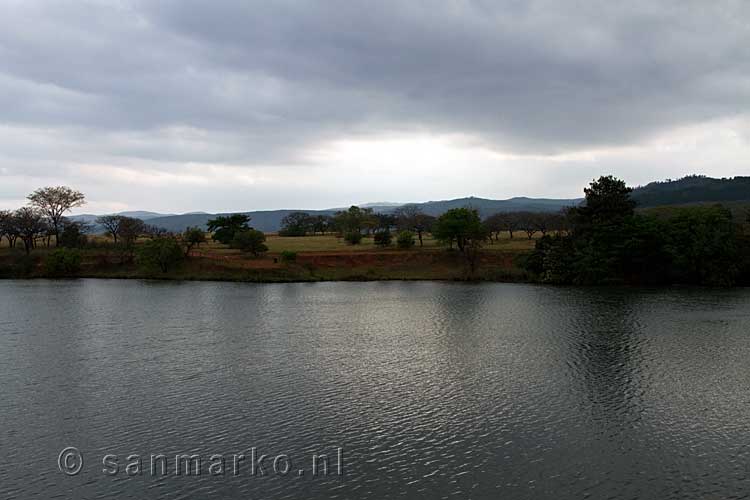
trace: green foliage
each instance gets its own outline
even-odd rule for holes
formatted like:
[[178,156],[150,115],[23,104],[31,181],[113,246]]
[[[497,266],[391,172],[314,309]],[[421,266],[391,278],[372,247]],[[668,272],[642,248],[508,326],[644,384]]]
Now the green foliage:
[[412,248],[415,244],[415,240],[414,233],[410,231],[400,231],[397,237],[397,246],[402,249],[408,249]]
[[81,265],[81,256],[79,251],[75,249],[63,248],[57,248],[45,256],[43,264],[45,274],[52,276],[73,276],[79,272]]
[[75,223],[70,223],[65,225],[60,235],[58,245],[67,248],[84,248],[88,242],[88,238],[82,231],[81,224]]
[[213,233],[212,239],[223,244],[230,244],[237,233],[250,230],[248,224],[250,220],[249,216],[242,214],[234,214],[227,216],[219,216],[207,222],[207,227],[209,232]]
[[280,255],[282,262],[291,262],[296,261],[297,256],[297,252],[286,250],[285,250],[280,253]]
[[360,231],[352,231],[345,233],[344,238],[344,239],[348,244],[355,245],[360,243],[363,237]]
[[201,229],[196,227],[188,227],[183,234],[182,237],[183,244],[185,245],[185,256],[188,256],[190,252],[194,246],[198,246],[202,243],[206,242],[205,232]]
[[[378,220],[373,213],[372,209],[366,208],[363,209],[356,206],[352,206],[346,211],[337,212],[334,217],[334,223],[338,231],[346,236],[347,234],[360,233],[365,229],[370,230],[378,225]],[[350,243],[355,244],[359,242],[354,243],[350,241]]]
[[249,229],[236,233],[230,244],[231,247],[242,251],[252,253],[255,257],[267,251],[268,247],[264,243],[266,239],[265,235],[263,232],[253,229]]
[[385,229],[387,230],[380,231],[374,234],[374,242],[377,246],[386,247],[391,245],[392,241],[392,235],[389,229]]
[[159,271],[165,273],[181,264],[184,259],[184,254],[181,246],[178,241],[173,238],[165,237],[158,237],[145,242],[138,248],[136,260],[139,266],[148,271]]
[[280,236],[298,237],[305,236],[310,229],[311,231],[314,222],[310,215],[305,212],[292,212],[283,218],[281,222],[281,228],[279,232]]
[[540,281],[552,283],[597,284],[629,283],[652,284],[679,283],[709,285],[733,285],[743,274],[741,251],[741,233],[732,220],[732,212],[720,206],[679,208],[670,211],[667,217],[635,214],[633,201],[629,199],[629,190],[622,181],[609,177],[602,177],[586,190],[586,205],[571,210],[572,228],[569,236],[544,237],[537,241],[535,249],[524,261],[523,268]]
[[486,229],[482,224],[480,217],[477,210],[466,208],[455,208],[449,210],[438,218],[433,228],[433,234],[436,239],[452,246],[455,243],[460,251],[464,252],[468,245],[475,245],[483,242],[487,239],[488,233]]

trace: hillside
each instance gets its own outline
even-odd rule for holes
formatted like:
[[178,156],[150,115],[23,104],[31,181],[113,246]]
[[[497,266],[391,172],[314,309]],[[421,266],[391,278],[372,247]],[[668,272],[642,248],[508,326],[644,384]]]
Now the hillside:
[[[450,200],[432,201],[421,203],[415,203],[427,214],[437,216],[452,208],[464,207],[468,206],[477,209],[483,217],[502,211],[533,211],[538,212],[557,211],[566,206],[574,205],[581,200],[551,199],[515,198],[507,200],[495,200],[471,197]],[[204,227],[207,221],[219,214],[203,214],[188,214],[153,218],[148,220],[149,224],[155,225],[176,232],[182,231],[188,227]],[[265,232],[275,232],[280,229],[282,220],[286,215],[298,210],[284,209],[286,210],[252,211],[243,213],[251,217],[251,226]],[[375,203],[361,205],[372,209],[376,212],[391,212],[402,205],[389,203],[384,205]],[[332,215],[341,208],[321,210],[303,210],[312,215]]]
[[640,207],[649,207],[667,205],[674,205],[707,202],[723,202],[750,201],[750,177],[739,177],[718,179],[702,176],[689,176],[681,179],[656,182],[635,189],[632,195]]
[[[681,179],[653,182],[635,189],[632,195],[640,208],[701,203],[727,203],[750,202],[750,177],[741,177],[718,179],[701,176],[689,176]],[[521,211],[544,212],[555,212],[580,203],[583,199],[548,199],[521,197],[500,200],[472,197],[416,203],[426,214],[438,216],[452,208],[469,207],[477,209],[483,218],[498,212],[516,212]],[[205,227],[208,220],[222,214],[216,214],[197,212],[178,215],[168,215],[149,212],[122,212],[121,215],[138,217],[153,225],[175,232],[180,232],[189,227]],[[251,217],[251,226],[266,232],[277,232],[280,228],[282,219],[287,215],[298,210],[290,209],[250,211],[243,213]],[[360,204],[377,212],[391,213],[402,204],[388,202]],[[320,210],[302,210],[313,215],[331,215],[343,208]],[[97,217],[92,215],[80,215],[71,218],[91,222]]]

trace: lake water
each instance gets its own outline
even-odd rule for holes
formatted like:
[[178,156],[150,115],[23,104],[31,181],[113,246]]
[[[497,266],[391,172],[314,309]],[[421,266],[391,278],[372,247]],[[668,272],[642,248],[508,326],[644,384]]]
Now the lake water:
[[[349,498],[666,499],[747,498],[750,493],[750,289],[574,289],[507,284],[410,283],[406,282],[256,285],[252,284],[78,280],[74,281],[0,281],[0,497],[6,499],[93,498]],[[68,476],[59,470],[58,453],[73,445],[84,456],[80,473]],[[201,456],[199,472],[175,474],[176,454]],[[75,471],[76,456],[63,457],[63,470]]]

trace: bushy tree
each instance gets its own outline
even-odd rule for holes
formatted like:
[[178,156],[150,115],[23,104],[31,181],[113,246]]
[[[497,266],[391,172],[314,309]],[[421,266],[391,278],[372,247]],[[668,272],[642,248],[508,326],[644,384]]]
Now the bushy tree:
[[77,221],[64,220],[62,230],[60,234],[58,244],[63,247],[68,248],[82,248],[86,246],[88,240],[86,234],[89,227],[87,224]]
[[193,247],[199,246],[201,244],[206,242],[205,232],[201,229],[196,227],[188,227],[184,232],[182,236],[182,240],[185,247],[185,256],[188,256]]
[[313,220],[307,212],[296,211],[289,214],[284,217],[281,222],[281,228],[279,232],[279,236],[286,236],[295,237],[306,236],[308,231],[312,230]]
[[357,231],[351,231],[344,234],[344,239],[348,244],[353,245],[361,244],[360,243],[363,237],[361,232]]
[[374,236],[374,243],[378,246],[383,247],[387,247],[391,245],[392,241],[392,235],[390,230],[387,229],[376,232]]
[[248,225],[249,221],[251,220],[249,216],[242,214],[234,214],[226,216],[219,216],[207,222],[208,231],[212,233],[212,239],[223,244],[230,244],[237,233],[247,231],[251,229]]
[[268,249],[265,243],[266,238],[263,232],[253,229],[249,229],[236,233],[230,244],[231,247],[242,251],[251,253],[256,257],[263,253],[265,253]]
[[169,237],[158,237],[153,239],[148,240],[141,244],[137,250],[136,260],[139,266],[148,271],[159,271],[166,273],[176,267],[184,261],[184,254],[181,246],[176,239]]
[[455,243],[460,251],[464,252],[468,245],[482,244],[486,239],[488,234],[486,228],[483,226],[477,210],[468,208],[455,208],[449,210],[438,218],[433,229],[433,234],[435,238],[451,246]]
[[397,246],[402,249],[408,249],[412,248],[415,244],[415,240],[414,235],[411,231],[400,231],[397,237]]

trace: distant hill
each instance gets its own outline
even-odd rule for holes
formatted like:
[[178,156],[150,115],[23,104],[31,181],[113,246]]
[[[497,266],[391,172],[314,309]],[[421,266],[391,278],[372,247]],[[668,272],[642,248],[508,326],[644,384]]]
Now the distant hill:
[[[581,199],[548,199],[514,198],[507,200],[495,200],[471,197],[450,200],[416,203],[427,214],[437,216],[452,208],[465,207],[471,207],[477,209],[483,217],[502,211],[527,211],[546,212],[557,211],[565,207],[580,203]],[[154,218],[149,220],[150,224],[175,232],[180,232],[189,227],[198,227],[205,228],[208,220],[222,214],[201,214],[187,214]],[[285,209],[278,210],[241,212],[251,217],[251,225],[255,228],[265,232],[275,232],[280,229],[282,220],[286,215],[299,210]],[[390,213],[403,204],[391,203],[384,204],[372,203],[359,205],[363,207],[372,208],[374,212]],[[313,215],[332,215],[343,208],[321,210],[301,210]]]
[[[645,186],[637,187],[631,194],[641,208],[702,203],[725,203],[750,202],[750,177],[739,177],[724,179],[718,179],[701,176],[689,176],[681,179],[653,182]],[[426,214],[437,216],[452,208],[469,207],[477,209],[483,218],[498,212],[530,211],[535,212],[556,212],[566,207],[580,204],[584,199],[542,199],[522,197],[500,200],[472,197],[416,203]],[[121,212],[121,215],[140,218],[150,224],[175,232],[182,232],[188,227],[196,227],[205,228],[208,220],[222,214],[199,212],[175,215],[141,211]],[[251,217],[251,225],[256,228],[265,232],[277,232],[280,228],[282,219],[287,215],[298,210],[291,209],[241,212]],[[403,204],[389,202],[367,203],[358,206],[371,208],[376,212],[390,213]],[[332,208],[324,210],[301,210],[313,215],[332,215],[343,208]],[[86,214],[70,217],[75,220],[80,220],[92,223],[97,216]]]
[[670,180],[650,183],[645,186],[636,188],[632,195],[640,207],[648,207],[709,202],[721,202],[750,201],[750,177],[739,177],[719,179],[695,175],[676,180]]

